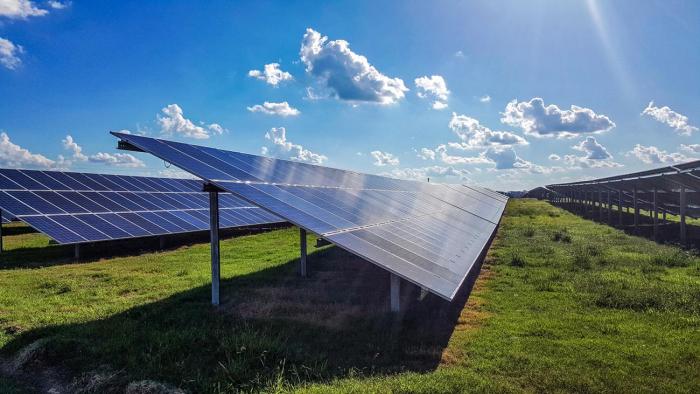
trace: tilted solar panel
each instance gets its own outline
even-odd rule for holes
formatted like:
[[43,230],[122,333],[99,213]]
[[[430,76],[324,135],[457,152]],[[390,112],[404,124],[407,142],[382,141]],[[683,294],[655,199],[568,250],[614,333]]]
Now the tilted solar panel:
[[342,170],[138,136],[113,133],[131,148],[148,152],[258,206],[332,242],[338,246],[375,264],[448,300],[453,299],[470,270],[488,243],[502,215],[508,197],[483,188],[460,185],[444,185],[394,179]]
[[[0,169],[0,208],[4,218],[16,217],[60,243],[65,244],[121,239],[209,230],[207,193],[201,191],[202,181],[187,179],[159,178],[49,171]],[[233,195],[225,194],[220,197],[220,223],[223,228],[282,222],[284,220]]]

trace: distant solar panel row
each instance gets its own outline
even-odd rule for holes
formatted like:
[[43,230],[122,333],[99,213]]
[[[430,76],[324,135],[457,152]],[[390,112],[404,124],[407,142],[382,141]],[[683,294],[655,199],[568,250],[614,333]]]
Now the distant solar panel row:
[[629,206],[633,204],[633,197],[636,193],[637,203],[640,208],[650,210],[653,205],[655,189],[657,205],[663,210],[675,214],[680,214],[680,198],[679,191],[683,186],[686,196],[685,215],[696,218],[700,217],[700,161],[694,161],[686,163],[650,170],[597,179],[569,183],[548,185],[546,189],[563,195],[592,200],[597,200],[603,196],[604,202],[610,192],[612,202],[617,203],[621,193],[623,204]]
[[[79,243],[209,230],[208,196],[201,189],[202,181],[193,180],[28,170],[0,169],[0,207],[5,215],[16,217],[62,244]],[[220,195],[220,222],[222,227],[234,227],[279,222],[283,220],[230,194]]]
[[507,197],[486,189],[472,186],[431,184],[421,182],[400,180],[204,147],[143,137],[113,133],[131,146],[150,153],[247,200],[301,227],[317,234],[345,249],[449,300],[453,298],[494,232],[503,212]]

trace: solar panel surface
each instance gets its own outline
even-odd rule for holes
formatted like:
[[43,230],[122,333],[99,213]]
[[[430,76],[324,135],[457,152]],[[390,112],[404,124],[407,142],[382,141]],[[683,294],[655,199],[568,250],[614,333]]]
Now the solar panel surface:
[[[111,240],[209,230],[208,194],[201,191],[202,181],[186,179],[158,178],[49,171],[0,169],[0,207],[4,217],[16,217],[60,243],[65,244]],[[220,222],[222,228],[281,222],[285,220],[230,194],[221,194],[220,199]]]
[[112,133],[137,148],[150,153],[247,200],[305,229],[320,235],[338,246],[366,259],[448,300],[453,298],[472,267],[478,259],[496,228],[504,209],[507,197],[486,189],[470,186],[433,184],[395,179],[324,167],[138,136]]

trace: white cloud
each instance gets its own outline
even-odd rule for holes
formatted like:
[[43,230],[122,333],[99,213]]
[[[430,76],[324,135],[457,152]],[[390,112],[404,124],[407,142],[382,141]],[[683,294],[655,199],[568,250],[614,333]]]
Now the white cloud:
[[43,168],[45,169],[56,168],[58,163],[40,154],[35,154],[24,148],[11,142],[10,137],[4,132],[0,132],[0,164],[2,167],[19,168]]
[[455,52],[454,56],[458,58],[465,58],[465,56],[462,50],[459,50]]
[[572,146],[572,149],[580,151],[586,153],[586,158],[593,160],[607,160],[612,158],[612,156],[602,144],[598,143],[596,139],[589,136],[576,145]]
[[0,0],[0,17],[6,17],[12,19],[25,19],[32,16],[41,16],[46,15],[48,11],[38,8],[29,0]]
[[161,110],[164,115],[158,115],[157,118],[161,128],[161,133],[165,135],[171,135],[178,134],[187,137],[197,139],[207,139],[212,135],[224,133],[225,129],[218,124],[214,123],[203,127],[195,125],[192,121],[184,117],[183,109],[178,104],[171,104]]
[[449,128],[459,137],[462,142],[462,149],[466,150],[469,149],[482,148],[497,145],[527,145],[528,143],[524,138],[510,132],[502,131],[494,131],[485,126],[481,125],[478,120],[464,115],[458,115],[454,112],[449,123]]
[[289,116],[296,116],[300,114],[299,110],[290,106],[286,101],[279,103],[269,102],[265,101],[262,106],[258,104],[251,107],[247,107],[248,111],[253,112],[259,112],[270,115],[274,115],[286,117]]
[[669,153],[654,146],[644,146],[637,143],[632,150],[628,152],[628,156],[633,156],[647,164],[674,164],[686,161],[689,158],[679,152]]
[[421,148],[420,152],[417,152],[417,156],[422,159],[425,160],[435,160],[436,154],[437,153],[433,150],[428,148]]
[[561,157],[559,155],[555,154],[551,154],[548,156],[549,160],[553,161],[557,161],[561,160]]
[[264,81],[268,84],[276,87],[280,82],[288,81],[293,79],[292,75],[288,72],[280,70],[278,63],[272,63],[264,65],[264,71],[256,70],[251,70],[248,72],[248,76]]
[[667,106],[659,107],[654,106],[654,102],[652,100],[644,110],[643,109],[642,115],[646,115],[675,129],[680,135],[690,136],[693,132],[698,131],[698,127],[693,126],[688,123],[688,117],[674,111]]
[[399,165],[399,159],[390,153],[376,150],[369,153],[375,160],[373,164],[376,166],[385,166],[389,165],[394,166]]
[[0,64],[8,69],[13,70],[20,66],[22,62],[18,55],[24,52],[22,47],[13,43],[9,40],[0,37]]
[[594,137],[589,136],[572,147],[572,149],[585,153],[585,156],[565,155],[563,159],[565,163],[572,167],[585,168],[617,167],[621,167],[622,165],[613,161],[613,157],[603,145],[598,142]]
[[89,156],[89,162],[103,164],[111,166],[132,168],[145,167],[145,163],[139,159],[132,155],[127,153],[117,153],[113,154],[109,153],[100,152]]
[[[299,144],[295,144],[287,140],[286,135],[286,130],[283,126],[278,128],[272,128],[265,134],[265,138],[273,143],[277,147],[279,151],[292,160],[307,162],[314,164],[321,164],[327,160],[327,156],[312,152]],[[266,152],[270,151],[265,148]]]
[[508,103],[502,115],[501,121],[505,124],[521,128],[526,134],[541,137],[571,138],[584,133],[598,133],[607,131],[615,127],[615,123],[606,116],[597,114],[590,109],[572,105],[570,110],[563,110],[553,104],[545,106],[542,99],[536,97],[527,102],[519,102],[515,100]]
[[419,168],[395,168],[388,172],[381,173],[380,175],[403,179],[426,181],[429,178],[457,178],[461,180],[465,180],[468,179],[469,171],[462,169],[456,169],[451,166],[436,166],[421,167]]
[[[71,135],[67,135],[62,141],[64,149],[65,149],[71,152],[71,159],[74,160],[83,162],[87,161],[93,163],[103,164],[112,166],[132,168],[144,167],[145,163],[131,154],[125,153],[119,153],[113,154],[101,152],[89,156],[83,153],[83,149],[74,139]],[[70,166],[72,162],[61,157],[66,166]]]
[[450,92],[443,77],[438,75],[434,75],[430,77],[426,76],[416,78],[414,82],[417,88],[417,96],[421,98],[426,98],[433,101],[432,106],[433,109],[440,110],[448,107],[447,103]]
[[477,156],[468,156],[452,155],[448,153],[448,147],[454,147],[443,144],[438,146],[435,150],[436,155],[439,155],[440,160],[444,163],[449,165],[466,164],[487,164],[492,162],[482,154]]
[[489,103],[491,101],[491,97],[489,95],[485,95],[479,98],[479,100],[480,102],[485,103]]
[[54,0],[51,0],[47,2],[49,6],[54,9],[64,9],[71,5],[71,2],[69,1],[62,2]]
[[82,153],[82,147],[78,145],[71,135],[67,135],[65,139],[61,140],[65,149],[71,151],[73,160],[84,161],[88,160],[88,157]]
[[352,51],[349,47],[349,43],[344,40],[335,40],[329,41],[328,37],[324,36],[308,27],[301,43],[300,56],[301,60],[306,66],[306,71],[317,78],[320,84],[326,92],[324,96],[355,102],[372,102],[382,104],[394,104],[403,98],[408,90],[401,78],[391,78],[381,73],[368,62],[367,58]]
[[526,161],[518,156],[512,147],[489,147],[482,155],[495,164],[495,169],[524,169],[532,167],[532,163]]
[[681,144],[681,149],[690,153],[700,153],[700,144],[691,144],[685,145],[687,144]]

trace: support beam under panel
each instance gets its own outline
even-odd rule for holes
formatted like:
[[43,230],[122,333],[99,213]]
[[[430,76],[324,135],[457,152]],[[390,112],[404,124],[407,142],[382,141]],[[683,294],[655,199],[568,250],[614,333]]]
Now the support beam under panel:
[[401,278],[393,273],[390,273],[390,312],[396,313],[400,311],[400,292]]
[[212,275],[211,296],[211,301],[212,305],[218,306],[220,302],[219,288],[220,282],[220,255],[219,232],[219,203],[218,192],[214,191],[209,191],[210,225],[211,271]]
[[300,228],[300,277],[307,277],[307,234],[306,229]]
[[75,244],[74,247],[74,256],[75,260],[79,260],[81,257],[81,244]]
[[4,252],[3,251],[3,241],[2,224],[2,210],[0,210],[0,253]]

